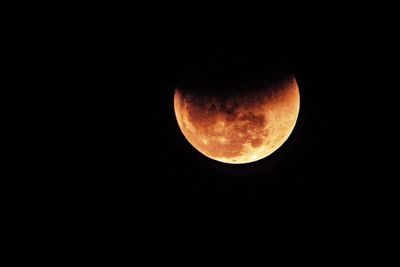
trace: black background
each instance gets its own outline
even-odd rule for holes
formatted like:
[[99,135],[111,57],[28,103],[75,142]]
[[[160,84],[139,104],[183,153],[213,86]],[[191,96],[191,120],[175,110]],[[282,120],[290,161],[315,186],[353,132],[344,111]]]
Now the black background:
[[[45,261],[53,257],[62,262],[84,257],[89,261],[142,263],[152,265],[213,265],[239,263],[244,266],[260,263],[279,266],[354,266],[394,264],[387,256],[396,250],[390,245],[392,204],[395,175],[389,171],[394,159],[389,159],[395,124],[394,114],[392,46],[392,19],[390,6],[359,2],[340,5],[268,4],[261,6],[204,6],[200,4],[131,6],[57,7],[53,6],[13,9],[12,16],[6,16],[3,24],[6,47],[2,53],[6,68],[5,88],[7,93],[6,142],[12,146],[7,152],[7,174],[1,180],[4,241],[8,248],[6,254],[17,260]],[[287,142],[276,152],[264,160],[245,165],[222,164],[205,157],[191,147],[179,130],[173,110],[173,89],[188,72],[224,81],[238,77],[246,77],[278,66],[292,71],[297,78],[301,96],[300,114],[295,129]]]

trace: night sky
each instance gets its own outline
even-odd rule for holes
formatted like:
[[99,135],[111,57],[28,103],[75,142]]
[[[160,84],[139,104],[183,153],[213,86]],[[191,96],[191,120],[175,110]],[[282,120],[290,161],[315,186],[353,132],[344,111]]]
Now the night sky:
[[[13,10],[3,26],[6,46],[1,53],[6,66],[2,89],[6,88],[6,122],[7,166],[0,183],[4,242],[8,248],[5,254],[15,261],[45,262],[51,258],[75,263],[82,256],[88,261],[138,263],[158,266],[173,265],[191,266],[197,264],[207,266],[239,263],[243,266],[252,266],[256,263],[271,266],[395,266],[389,257],[395,250],[391,245],[394,212],[395,175],[390,170],[396,160],[388,154],[394,149],[395,97],[391,96],[395,87],[391,81],[394,77],[392,6],[353,3],[315,6],[266,4],[262,6],[204,6],[192,3],[185,6],[158,5],[119,7],[100,6],[82,7],[38,7]],[[296,127],[286,143],[269,157],[251,164],[239,165],[223,164],[203,156],[188,143],[178,127],[173,108],[174,89],[185,78],[195,76],[201,82],[215,86],[257,79],[266,73],[277,74],[290,71],[297,78],[301,99],[300,111]]]

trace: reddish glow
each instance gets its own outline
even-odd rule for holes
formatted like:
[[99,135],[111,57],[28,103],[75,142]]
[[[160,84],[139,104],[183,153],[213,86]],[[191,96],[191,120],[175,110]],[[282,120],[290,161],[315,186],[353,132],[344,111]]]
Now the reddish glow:
[[208,157],[221,162],[234,164],[254,162],[266,157],[275,151],[286,141],[293,130],[299,113],[300,101],[299,89],[295,77],[289,79],[271,90],[244,95],[231,96],[223,101],[219,100],[215,97],[209,96],[198,99],[192,94],[185,94],[178,87],[175,91],[174,100],[175,113],[180,128],[187,140],[199,151]]

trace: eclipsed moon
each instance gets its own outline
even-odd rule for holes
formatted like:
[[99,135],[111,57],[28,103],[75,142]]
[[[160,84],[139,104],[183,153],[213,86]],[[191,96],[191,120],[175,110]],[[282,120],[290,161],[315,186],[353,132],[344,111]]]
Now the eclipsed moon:
[[174,96],[174,108],[178,124],[183,134],[192,146],[207,157],[224,163],[237,164],[253,162],[266,157],[278,149],[288,138],[295,126],[300,106],[300,98],[298,86],[294,75],[276,84],[251,92],[232,94],[226,97],[220,97],[208,94],[198,95],[182,88],[176,88]]

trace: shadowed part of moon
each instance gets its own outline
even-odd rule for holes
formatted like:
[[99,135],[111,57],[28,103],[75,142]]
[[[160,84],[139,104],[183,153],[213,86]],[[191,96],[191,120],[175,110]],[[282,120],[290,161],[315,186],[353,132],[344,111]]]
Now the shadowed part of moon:
[[298,87],[294,76],[290,78],[264,90],[257,90],[251,93],[239,93],[224,97],[208,94],[198,94],[185,89],[176,88],[174,98],[174,105],[176,117],[180,128],[187,140],[201,153],[215,160],[227,163],[247,163],[261,159],[271,154],[287,140],[295,125],[299,110],[300,99]]

